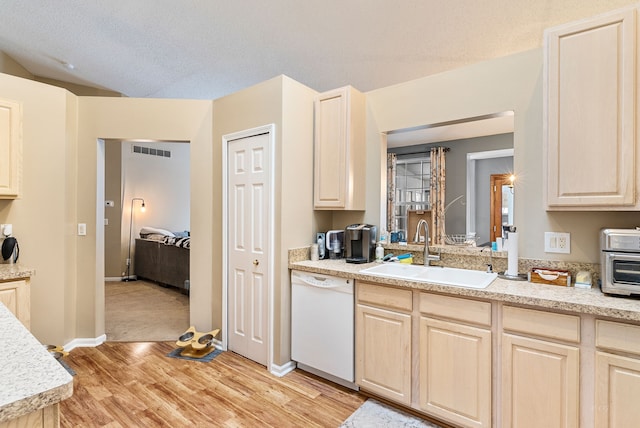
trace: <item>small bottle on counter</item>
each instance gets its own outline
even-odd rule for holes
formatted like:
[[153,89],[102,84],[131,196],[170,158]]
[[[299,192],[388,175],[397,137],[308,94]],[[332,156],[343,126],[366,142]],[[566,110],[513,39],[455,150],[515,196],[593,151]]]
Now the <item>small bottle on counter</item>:
[[378,242],[375,252],[375,258],[377,262],[382,262],[382,261],[384,257],[384,249],[382,246],[381,242]]
[[318,261],[319,259],[319,251],[318,244],[316,243],[310,245],[310,257],[311,261]]

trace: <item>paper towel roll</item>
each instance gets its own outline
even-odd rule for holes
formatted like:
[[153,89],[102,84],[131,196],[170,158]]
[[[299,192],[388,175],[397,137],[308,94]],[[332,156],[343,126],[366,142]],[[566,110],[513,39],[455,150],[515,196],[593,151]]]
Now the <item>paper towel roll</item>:
[[508,267],[505,275],[512,276],[518,276],[518,233],[514,232],[509,232],[507,236],[508,246],[507,245],[508,257]]

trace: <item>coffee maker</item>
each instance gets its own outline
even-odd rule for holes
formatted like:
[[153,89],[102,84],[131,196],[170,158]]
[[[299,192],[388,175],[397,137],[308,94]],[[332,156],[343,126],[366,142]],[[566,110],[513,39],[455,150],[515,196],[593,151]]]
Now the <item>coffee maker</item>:
[[373,262],[375,258],[375,249],[377,237],[377,230],[376,226],[365,224],[351,224],[345,230],[345,255],[347,263],[366,263]]

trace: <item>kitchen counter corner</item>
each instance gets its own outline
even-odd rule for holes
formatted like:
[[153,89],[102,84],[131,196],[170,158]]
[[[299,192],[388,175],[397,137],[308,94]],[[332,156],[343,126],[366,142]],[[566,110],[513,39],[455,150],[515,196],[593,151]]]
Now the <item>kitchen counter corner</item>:
[[11,420],[55,404],[71,396],[73,392],[73,378],[62,366],[4,305],[0,304],[0,346],[3,350],[3,355],[0,359],[0,423]]

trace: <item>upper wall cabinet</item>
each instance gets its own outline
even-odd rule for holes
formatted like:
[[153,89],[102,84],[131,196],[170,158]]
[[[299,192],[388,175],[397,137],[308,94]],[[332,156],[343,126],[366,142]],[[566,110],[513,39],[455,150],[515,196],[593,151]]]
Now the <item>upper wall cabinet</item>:
[[636,37],[637,13],[636,8],[628,8],[592,18],[550,29],[545,32],[545,125],[544,140],[546,175],[546,201],[548,210],[639,210],[640,206],[637,196],[639,179],[638,158],[638,135],[636,128],[638,111],[637,78],[639,74],[636,61],[639,45]]
[[20,187],[22,163],[22,154],[21,107],[19,103],[8,100],[0,99],[0,199],[14,199],[20,197]]
[[330,210],[365,210],[365,204],[365,96],[353,88],[348,86],[320,94],[315,100],[314,161],[314,208]]

